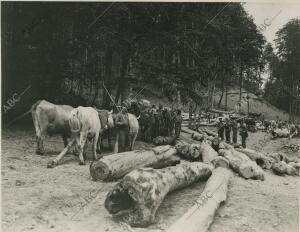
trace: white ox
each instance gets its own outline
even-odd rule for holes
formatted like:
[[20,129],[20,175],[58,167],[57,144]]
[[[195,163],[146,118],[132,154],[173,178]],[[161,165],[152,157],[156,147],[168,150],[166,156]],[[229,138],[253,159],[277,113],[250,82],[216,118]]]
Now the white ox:
[[[101,135],[102,131],[101,124],[98,116],[98,112],[94,108],[90,107],[81,107],[73,109],[70,114],[69,119],[69,124],[71,132],[72,132],[71,139],[66,148],[53,160],[48,163],[47,167],[50,168],[54,167],[63,157],[75,141],[79,149],[79,164],[84,166],[85,162],[83,154],[85,152],[86,144],[86,140],[93,140],[93,160],[97,160],[97,144],[98,140]],[[100,146],[99,142],[98,146]]]

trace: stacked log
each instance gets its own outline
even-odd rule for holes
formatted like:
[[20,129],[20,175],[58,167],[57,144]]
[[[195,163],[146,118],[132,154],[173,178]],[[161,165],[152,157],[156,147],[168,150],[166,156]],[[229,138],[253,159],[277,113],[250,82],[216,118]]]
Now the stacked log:
[[248,156],[251,160],[256,162],[261,168],[266,169],[271,169],[272,165],[274,162],[274,160],[273,159],[268,157],[262,153],[250,149],[246,149],[236,148],[234,149]]
[[220,150],[219,151],[219,155],[224,156],[229,162],[230,167],[240,175],[246,179],[258,179],[263,181],[265,177],[263,171],[254,161],[250,160],[250,158],[244,154],[233,149],[230,150],[222,149]]
[[200,151],[200,144],[193,143],[191,144],[184,141],[178,141],[175,146],[175,147],[177,151],[180,155],[182,157],[189,160],[200,160],[202,159]]
[[166,160],[173,156],[177,154],[177,150],[169,145],[164,146],[160,146],[147,150],[139,150],[120,153],[113,154],[108,156],[105,156],[101,159],[92,163],[90,166],[90,173],[94,181],[95,180],[115,180],[120,178],[135,169],[146,166],[157,165],[158,162]]
[[161,145],[174,145],[176,140],[176,136],[174,135],[172,136],[163,137],[165,136],[159,136],[153,139],[153,142],[156,146]]
[[193,143],[192,144],[182,141],[178,141],[180,142],[177,142],[175,147],[178,152],[183,158],[191,160],[200,160],[204,162],[205,163],[211,163],[212,160],[218,156],[218,154],[208,143],[204,141],[199,144]]
[[204,190],[193,206],[178,220],[166,231],[169,232],[177,232],[181,231],[188,232],[196,232],[200,231],[203,232],[207,231],[212,222],[213,222],[214,216],[221,203],[225,201],[227,197],[229,179],[230,181],[231,171],[226,168],[219,167],[214,170],[213,171],[211,176],[208,180]]
[[274,164],[273,163],[272,169],[275,174],[280,175],[285,175],[283,174],[291,175],[295,175],[297,174],[297,170],[291,165],[286,163],[287,162],[281,161],[279,162],[278,162]]
[[114,216],[124,221],[131,226],[146,226],[154,222],[157,209],[158,209],[167,194],[175,190],[183,188],[202,179],[207,179],[211,174],[213,169],[212,165],[204,164],[200,162],[191,162],[193,163],[180,164],[174,167],[169,167],[162,169],[141,169],[135,170],[126,175],[108,194],[105,201],[105,208]]
[[205,133],[209,136],[216,137],[218,137],[218,134],[206,128],[202,128],[200,132],[201,132],[201,131]]
[[200,153],[202,157],[202,161],[205,163],[211,163],[211,161],[217,157],[218,157],[218,153],[208,144],[206,142],[202,142],[200,145]]

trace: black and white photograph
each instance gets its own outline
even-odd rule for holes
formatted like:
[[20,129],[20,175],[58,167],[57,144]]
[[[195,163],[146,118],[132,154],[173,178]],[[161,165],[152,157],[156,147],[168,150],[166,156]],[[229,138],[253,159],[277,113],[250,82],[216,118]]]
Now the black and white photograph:
[[1,1],[1,231],[6,232],[248,232],[299,232],[300,150],[300,2],[295,0],[279,1],[250,1],[230,1]]

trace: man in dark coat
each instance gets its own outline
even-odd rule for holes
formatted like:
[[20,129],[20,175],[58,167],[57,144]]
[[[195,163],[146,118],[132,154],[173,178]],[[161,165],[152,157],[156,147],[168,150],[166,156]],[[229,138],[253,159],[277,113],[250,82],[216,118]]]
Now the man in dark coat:
[[242,144],[243,148],[246,148],[246,140],[248,136],[248,134],[247,127],[245,123],[244,122],[241,128],[240,135],[242,140]]
[[229,119],[227,117],[225,124],[225,134],[226,142],[229,143],[231,142],[231,135],[230,137],[231,129],[231,123]]
[[121,111],[121,112],[118,113],[116,117],[115,123],[117,127],[118,139],[118,152],[125,152],[129,147],[129,124],[128,113],[126,107],[123,107]]
[[182,118],[181,114],[181,110],[177,110],[177,113],[175,119],[175,134],[176,138],[179,138],[181,130]]
[[225,126],[222,120],[222,118],[220,118],[218,124],[217,123],[218,133],[218,137],[220,137],[223,141],[224,139],[224,126]]
[[233,138],[233,143],[237,143],[238,128],[238,124],[237,121],[232,119],[232,124]]

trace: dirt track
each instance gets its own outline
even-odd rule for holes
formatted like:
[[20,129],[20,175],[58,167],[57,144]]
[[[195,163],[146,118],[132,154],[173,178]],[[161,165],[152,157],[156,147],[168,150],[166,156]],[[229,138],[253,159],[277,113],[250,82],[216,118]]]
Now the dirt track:
[[[47,156],[40,156],[35,154],[35,146],[33,129],[14,129],[2,132],[2,231],[115,231],[160,231],[167,228],[187,210],[201,193],[205,183],[198,183],[190,187],[168,195],[159,210],[157,216],[157,223],[146,229],[131,228],[121,223],[114,221],[104,208],[103,203],[107,193],[115,183],[92,182],[87,165],[79,167],[77,157],[70,154],[63,160],[63,164],[53,169],[46,169],[46,163],[62,150],[63,144],[60,137],[49,138],[52,142],[46,142]],[[283,176],[285,177],[276,176],[270,172],[266,172],[266,178],[265,182],[250,180],[244,180],[236,175],[232,178],[226,203],[221,206],[210,229],[211,232],[260,231],[298,231],[299,225],[299,177]],[[270,140],[269,136],[262,132],[250,134],[249,148],[260,149],[264,152],[279,151],[283,145],[292,144],[300,144],[299,139],[289,139]],[[138,142],[136,148],[143,148],[150,145]],[[299,152],[290,155],[299,156]]]

